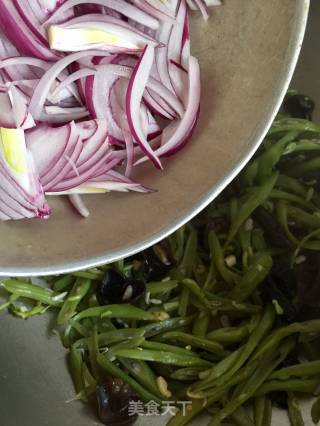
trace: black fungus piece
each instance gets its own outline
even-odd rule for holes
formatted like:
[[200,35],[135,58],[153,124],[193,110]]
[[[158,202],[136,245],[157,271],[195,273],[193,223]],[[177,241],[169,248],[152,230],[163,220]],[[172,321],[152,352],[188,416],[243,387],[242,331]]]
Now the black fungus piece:
[[301,305],[314,306],[319,306],[320,302],[320,253],[308,253],[304,262],[301,263],[295,267],[295,273],[297,285],[297,297],[298,301]]
[[294,118],[300,118],[310,120],[312,120],[312,114],[315,108],[315,104],[308,96],[297,94],[287,98],[284,102],[284,111],[286,112]]
[[261,206],[253,212],[253,218],[257,221],[264,231],[264,235],[266,239],[273,247],[286,248],[291,248],[292,244],[289,239],[285,235],[281,226],[272,214],[268,210]]
[[107,269],[103,277],[101,284],[98,291],[98,299],[101,304],[110,304],[132,303],[138,300],[145,292],[145,285],[143,281],[137,280],[129,279],[122,274],[117,271],[113,269]]
[[161,261],[152,248],[151,248],[144,251],[139,255],[138,259],[142,264],[142,272],[146,282],[153,281],[158,281],[168,276],[168,274],[172,266],[164,263]]
[[138,397],[132,390],[129,385],[120,379],[116,378],[110,378],[102,383],[99,383],[96,388],[96,393],[98,404],[98,415],[102,423],[108,426],[123,426],[132,425],[137,419],[137,415],[130,415],[130,405],[138,401]]
[[294,271],[290,266],[288,261],[284,258],[278,257],[280,258],[274,258],[274,264],[269,274],[261,287],[261,296],[264,302],[269,303],[276,303],[279,305],[283,312],[279,317],[280,321],[286,323],[290,323],[296,320],[298,310],[293,301],[296,294],[296,284]]

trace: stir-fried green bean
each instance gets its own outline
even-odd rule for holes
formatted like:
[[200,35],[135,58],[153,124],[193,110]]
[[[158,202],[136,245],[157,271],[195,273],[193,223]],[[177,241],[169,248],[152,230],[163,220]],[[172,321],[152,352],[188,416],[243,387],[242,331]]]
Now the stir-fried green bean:
[[[191,401],[186,410],[181,409],[168,421],[168,426],[185,426],[200,413],[207,412],[212,418],[208,426],[217,426],[224,422],[244,426],[272,426],[272,405],[277,403],[277,392],[288,397],[288,414],[292,426],[304,425],[297,398],[301,394],[311,396],[320,384],[320,319],[318,283],[319,279],[320,225],[320,142],[320,126],[307,120],[279,116],[257,154],[245,169],[213,203],[193,220],[153,248],[142,253],[102,267],[47,278],[42,287],[34,284],[30,279],[3,279],[0,287],[0,311],[6,310],[22,318],[43,314],[49,308],[55,313],[63,343],[68,351],[68,360],[77,399],[87,400],[108,378],[118,378],[127,384],[142,402]],[[117,281],[111,295],[105,285],[113,271],[120,273],[127,299],[117,301]],[[315,423],[320,420],[320,399],[313,404],[311,415]]]

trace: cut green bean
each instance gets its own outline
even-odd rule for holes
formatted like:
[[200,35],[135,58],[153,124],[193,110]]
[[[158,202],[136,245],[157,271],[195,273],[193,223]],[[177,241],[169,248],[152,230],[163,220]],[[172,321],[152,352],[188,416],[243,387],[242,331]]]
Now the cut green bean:
[[282,340],[291,335],[297,333],[303,334],[307,333],[320,333],[320,320],[313,320],[300,323],[293,323],[287,326],[279,328],[272,333],[262,342],[260,346],[257,350],[252,359],[257,359],[263,355],[267,351],[277,346]]
[[164,341],[169,340],[173,340],[183,344],[190,345],[195,348],[200,348],[213,353],[219,356],[224,356],[225,352],[223,346],[219,343],[211,341],[212,340],[205,339],[190,335],[190,334],[177,331],[170,331],[172,332],[167,332],[161,335],[161,340]]
[[232,327],[225,327],[213,330],[206,335],[206,338],[220,343],[224,345],[238,343],[244,340],[249,334],[249,328],[245,325],[246,326]]
[[275,380],[285,380],[289,379],[293,377],[299,377],[320,376],[320,361],[313,361],[309,362],[305,362],[288,367],[283,368],[273,373],[270,377],[270,379]]
[[216,233],[213,230],[209,232],[208,239],[210,250],[212,256],[217,270],[221,276],[230,286],[235,284],[239,278],[237,274],[227,268],[224,256],[223,251]]
[[76,394],[80,393],[83,390],[84,386],[82,374],[83,358],[82,351],[73,347],[71,347],[68,358],[68,361],[70,373],[73,381]]
[[257,258],[254,264],[250,266],[248,270],[245,274],[239,281],[228,295],[229,298],[241,302],[245,301],[256,289],[265,279],[269,273],[271,269],[273,262],[271,256],[266,255],[262,255]]
[[113,318],[130,319],[134,319],[144,321],[152,321],[159,320],[163,315],[165,320],[168,315],[162,312],[153,312],[145,311],[141,309],[131,305],[122,304],[120,305],[109,305],[89,308],[80,312],[73,318],[73,322],[79,321],[88,318]]
[[52,287],[55,292],[61,292],[66,290],[67,289],[74,283],[75,279],[72,275],[65,275],[58,279],[54,282]]
[[207,368],[213,364],[205,360],[192,356],[187,356],[179,354],[175,354],[171,352],[150,350],[139,348],[137,349],[125,349],[117,350],[113,352],[116,357],[120,357],[141,360],[153,362],[157,362],[169,365],[173,365],[181,367],[189,367],[196,366]]
[[312,420],[314,424],[318,424],[320,420],[320,397],[318,397],[315,401],[312,406],[311,413]]
[[[193,325],[192,334],[197,337],[202,338],[206,338],[206,335],[211,318],[209,313],[204,311],[201,311],[199,315],[195,320]],[[211,339],[214,340],[216,339]]]
[[47,305],[54,306],[61,306],[66,295],[62,293],[56,293],[49,289],[38,286],[33,284],[21,281],[17,279],[9,279],[2,282],[1,285],[4,289],[15,296],[22,297],[37,301]]
[[274,391],[284,391],[284,392],[288,391],[301,393],[312,394],[319,385],[320,383],[320,379],[319,378],[315,379],[306,379],[302,380],[300,379],[278,380],[272,380],[268,381],[261,386],[255,393],[256,396],[262,396]]
[[121,357],[117,359],[139,383],[143,386],[149,391],[160,398],[164,398],[163,397],[159,390],[157,383],[157,378],[153,371],[145,361],[131,359],[121,358]]
[[187,356],[193,356],[198,357],[198,355],[190,350],[176,346],[171,345],[163,343],[152,341],[148,341],[146,340],[141,346],[146,349],[156,350],[170,352]]
[[[143,329],[138,329],[128,328],[126,329],[118,329],[103,333],[98,335],[98,342],[99,348],[103,347],[107,347],[114,344],[118,343],[122,341],[127,341],[136,338],[144,336],[145,332]],[[86,349],[90,341],[90,338],[83,338],[76,341],[74,345],[75,347],[80,348]]]
[[137,381],[132,378],[114,363],[110,361],[103,355],[99,354],[97,358],[97,361],[101,368],[113,377],[117,377],[123,380],[131,386],[131,387],[144,402],[148,402],[151,400],[161,404],[162,400],[139,384]]
[[288,392],[288,410],[289,418],[291,426],[303,426],[305,425],[300,408],[298,400],[296,398],[292,392]]
[[169,281],[159,282],[150,282],[146,284],[146,292],[150,293],[151,297],[152,296],[160,294],[165,293],[178,287],[178,280],[167,280]]
[[266,200],[269,196],[276,182],[278,177],[278,173],[274,172],[270,177],[268,177],[262,185],[254,190],[252,192],[245,202],[243,202],[239,210],[235,219],[231,224],[226,242],[225,243],[224,247],[228,246],[238,232],[242,224],[247,220],[254,210]]
[[231,414],[231,418],[235,424],[235,425],[240,426],[255,426],[255,425],[252,420],[247,411],[244,407],[240,406]]
[[183,368],[175,370],[170,376],[173,379],[181,381],[193,381],[198,379],[200,373],[204,371],[205,370],[201,367],[185,367],[187,368]]
[[75,315],[77,307],[83,298],[85,297],[89,290],[91,285],[91,281],[87,279],[77,279],[72,289],[66,298],[59,312],[57,321],[59,325],[63,324],[69,320]]

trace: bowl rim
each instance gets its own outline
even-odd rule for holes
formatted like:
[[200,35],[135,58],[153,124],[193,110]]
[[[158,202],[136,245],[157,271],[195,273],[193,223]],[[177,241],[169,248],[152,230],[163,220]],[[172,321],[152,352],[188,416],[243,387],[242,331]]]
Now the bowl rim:
[[208,192],[203,195],[198,204],[191,208],[168,226],[148,238],[119,250],[79,261],[70,262],[66,264],[59,264],[48,267],[34,267],[28,268],[24,267],[15,271],[4,266],[0,267],[0,275],[5,276],[42,276],[68,273],[95,267],[110,263],[135,254],[157,243],[167,237],[190,220],[199,213],[219,195],[225,188],[239,173],[249,161],[259,147],[268,131],[281,105],[287,91],[295,70],[301,50],[307,24],[310,4],[310,0],[305,0],[301,1],[297,0],[296,5],[295,21],[290,43],[286,57],[286,65],[278,81],[278,86],[274,96],[274,101],[265,115],[265,120],[258,125],[255,137],[255,142],[242,156],[236,167]]

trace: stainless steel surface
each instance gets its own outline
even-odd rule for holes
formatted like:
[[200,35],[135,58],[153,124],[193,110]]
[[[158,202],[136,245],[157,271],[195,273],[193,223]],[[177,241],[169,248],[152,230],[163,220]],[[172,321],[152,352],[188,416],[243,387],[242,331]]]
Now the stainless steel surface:
[[[77,402],[66,405],[65,401],[71,399],[74,394],[70,379],[65,367],[65,352],[60,343],[59,338],[50,331],[50,320],[47,316],[34,318],[25,322],[14,318],[7,314],[0,313],[0,426],[100,426],[90,409]],[[315,36],[319,32],[320,12],[320,1],[312,0],[310,21],[303,51],[292,86],[312,96],[320,104],[320,58],[318,54],[319,38]],[[288,421],[285,412],[275,411],[273,418],[273,426],[288,426]],[[163,425],[163,418],[152,418],[154,426]],[[304,408],[307,415],[306,426],[312,426],[306,403]],[[198,426],[207,424],[207,420],[198,420],[194,423]],[[139,426],[151,424],[149,419],[139,422]],[[320,119],[319,108],[316,116]]]
[[52,201],[53,215],[49,221],[24,221],[0,224],[0,275],[34,275],[58,273],[93,266],[127,256],[148,246],[172,232],[201,210],[222,190],[247,162],[257,148],[276,112],[290,81],[299,52],[307,16],[308,0],[227,0],[222,7],[216,9],[208,24],[204,24],[200,16],[192,20],[193,50],[200,59],[203,75],[202,113],[199,126],[192,143],[177,157],[166,161],[164,173],[157,172],[150,165],[139,172],[142,181],[159,191],[149,195],[127,194],[113,194],[105,196],[89,196],[86,201],[92,213],[88,220],[79,219],[61,199]]

